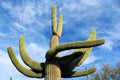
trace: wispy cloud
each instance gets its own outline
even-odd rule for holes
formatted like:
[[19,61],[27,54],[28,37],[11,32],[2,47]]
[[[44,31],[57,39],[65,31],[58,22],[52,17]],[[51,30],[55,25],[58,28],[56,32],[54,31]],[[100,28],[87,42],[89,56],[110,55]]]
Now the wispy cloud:
[[7,36],[5,35],[7,34],[5,34],[1,32],[0,31],[0,36],[3,37]]
[[11,16],[23,22],[24,23],[30,24],[34,22],[36,18],[35,16],[37,12],[35,13],[34,7],[35,9],[34,4],[27,3],[26,5],[16,5],[18,6],[13,5],[9,2],[2,2],[2,6],[6,9],[10,11],[8,12],[12,15]]
[[25,27],[16,22],[12,24],[14,25],[14,26],[20,30],[26,31]]
[[100,4],[100,0],[82,0],[82,3],[87,5],[90,6],[94,6]]
[[[26,49],[28,53],[33,59],[37,61],[37,60],[41,62],[45,62],[45,55],[47,51],[47,47],[40,45],[39,45],[35,43],[31,43],[29,44],[28,44]],[[34,57],[33,58],[33,56],[34,56]]]
[[106,43],[101,46],[102,48],[107,50],[110,51],[113,49],[113,45],[114,43],[111,39],[105,38],[104,37],[105,41],[105,42]]
[[104,37],[105,41],[105,44],[101,46],[103,47],[103,48],[108,50],[109,51],[113,51],[111,50],[119,45],[120,44],[117,44],[120,39],[120,37],[118,37],[120,34],[120,27],[119,29],[120,25],[119,23],[117,23],[113,25],[115,26],[108,31],[106,30],[105,34],[108,34]]
[[85,61],[83,64],[83,65],[87,65],[93,63],[97,60],[99,59],[99,57],[92,55],[90,55]]

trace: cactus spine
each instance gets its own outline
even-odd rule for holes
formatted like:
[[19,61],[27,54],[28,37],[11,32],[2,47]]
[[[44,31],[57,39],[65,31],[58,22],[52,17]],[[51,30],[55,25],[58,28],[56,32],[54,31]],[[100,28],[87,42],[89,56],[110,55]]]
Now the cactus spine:
[[[13,64],[14,64],[18,71],[25,75],[29,77],[37,78],[41,78],[45,77],[45,80],[60,80],[62,76],[62,78],[69,78],[76,77],[85,76],[92,73],[96,71],[96,69],[95,67],[88,69],[87,69],[80,71],[73,71],[73,69],[81,65],[86,59],[89,55],[92,50],[92,47],[97,46],[98,46],[104,43],[104,39],[96,39],[96,30],[93,29],[88,39],[85,41],[70,42],[62,44],[59,44],[59,40],[61,36],[62,32],[63,16],[62,14],[59,16],[58,23],[56,21],[56,15],[57,10],[55,5],[53,5],[52,10],[52,36],[50,42],[50,47],[46,54],[46,59],[45,63],[41,62],[34,61],[34,60],[30,58],[25,49],[24,36],[20,36],[19,44],[20,54],[22,58],[22,59],[27,66],[31,68],[29,69],[27,68],[20,64],[20,63],[16,57],[13,51],[12,47],[8,47],[8,53],[11,60]],[[65,50],[69,50],[70,49],[75,49],[71,54],[64,56],[61,57],[58,53]]]

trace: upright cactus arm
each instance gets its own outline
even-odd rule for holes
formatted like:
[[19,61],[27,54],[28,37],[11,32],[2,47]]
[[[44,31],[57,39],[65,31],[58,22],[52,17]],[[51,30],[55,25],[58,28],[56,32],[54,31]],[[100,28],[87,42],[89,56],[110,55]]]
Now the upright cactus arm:
[[52,7],[52,31],[53,35],[56,35],[57,33],[56,28],[57,24],[56,19],[57,12],[56,11],[56,6],[54,4]]
[[52,8],[52,31],[53,35],[57,35],[60,39],[62,33],[62,29],[63,19],[63,15],[61,14],[58,19],[58,27],[57,25],[57,21],[56,17],[57,13],[57,9],[55,5],[53,5]]
[[38,73],[34,72],[31,70],[26,68],[22,65],[20,63],[16,57],[11,47],[8,47],[7,51],[8,51],[10,58],[13,64],[14,64],[18,71],[19,71],[25,75],[29,77],[37,78],[41,78],[45,76],[44,75],[43,73]]
[[63,17],[62,13],[59,17],[57,30],[57,34],[59,37],[60,38],[62,33],[62,29],[63,21]]
[[19,44],[20,52],[21,57],[25,64],[31,68],[32,69],[36,71],[43,71],[45,67],[45,64],[43,63],[38,62],[31,59],[28,55],[25,49],[24,36],[25,35],[21,35],[20,38]]
[[85,76],[92,73],[96,71],[96,68],[94,67],[89,69],[79,71],[75,71],[68,73],[69,72],[65,73],[67,72],[64,73],[63,71],[62,76],[64,78],[71,78],[76,77]]
[[77,42],[70,42],[62,44],[59,45],[54,48],[50,49],[47,53],[46,55],[46,59],[50,59],[54,57],[58,52],[71,49],[85,48],[87,48],[100,45],[104,43],[104,39],[99,39],[97,40],[87,41],[83,41],[79,42],[81,41]]

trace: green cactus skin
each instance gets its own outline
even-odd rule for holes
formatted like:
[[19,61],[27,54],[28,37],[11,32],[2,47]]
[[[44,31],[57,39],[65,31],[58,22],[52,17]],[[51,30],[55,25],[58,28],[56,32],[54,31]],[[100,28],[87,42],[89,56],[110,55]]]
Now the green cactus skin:
[[[31,59],[27,53],[25,49],[24,35],[21,35],[20,37],[19,44],[20,54],[22,59],[27,66],[31,68],[29,69],[25,67],[21,64],[20,63],[16,57],[13,51],[12,47],[8,47],[7,51],[8,51],[9,56],[12,62],[15,66],[18,71],[25,75],[29,77],[36,78],[41,78],[45,77],[45,80],[60,80],[62,76],[62,78],[69,78],[76,77],[85,76],[92,73],[96,71],[96,68],[94,67],[92,68],[79,71],[73,71],[73,69],[74,69],[82,64],[87,58],[90,54],[91,50],[92,52],[92,47],[98,46],[103,44],[104,43],[104,39],[96,39],[96,30],[93,29],[90,35],[86,41],[66,42],[68,43],[59,44],[59,40],[61,36],[62,32],[63,16],[61,13],[58,19],[58,24],[56,18],[57,13],[57,9],[55,5],[53,5],[52,10],[52,23],[51,28],[52,26],[52,36],[50,42],[50,47],[45,56],[46,58],[46,59],[45,63],[38,62],[34,60]],[[75,49],[71,54],[64,56],[61,57],[59,54],[59,52],[61,52],[65,50],[69,50],[71,49]]]
[[68,73],[64,72],[62,73],[62,77],[65,78],[69,78],[76,77],[85,76],[90,74],[96,71],[96,68],[94,67],[89,69],[78,71],[68,72],[70,73],[66,72]]
[[44,69],[45,64],[43,63],[38,62],[31,59],[27,54],[26,50],[25,49],[24,36],[22,34],[20,37],[19,45],[21,57],[25,64],[27,65],[32,69],[36,71],[43,71]]
[[36,73],[29,69],[28,69],[20,64],[20,63],[17,59],[14,53],[12,48],[10,47],[8,47],[8,51],[10,58],[12,62],[18,70],[19,71],[25,75],[29,77],[34,77],[38,78],[43,77],[43,74],[41,73]]

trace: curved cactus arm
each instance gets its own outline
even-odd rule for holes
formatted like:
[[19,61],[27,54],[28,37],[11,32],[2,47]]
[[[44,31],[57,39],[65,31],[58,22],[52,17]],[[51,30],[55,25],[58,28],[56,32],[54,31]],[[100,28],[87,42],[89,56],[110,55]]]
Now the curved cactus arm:
[[[88,37],[87,41],[94,40],[96,39],[96,30],[94,28],[91,32],[90,36]],[[71,54],[78,53],[81,52],[79,53],[83,53],[89,48],[83,48],[81,49],[82,48],[78,49],[74,50],[75,51]]]
[[52,31],[53,35],[57,35],[57,36],[61,37],[62,31],[63,17],[62,13],[59,17],[58,22],[58,27],[57,24],[57,18],[56,20],[57,10],[56,5],[53,5],[52,8]]
[[23,74],[29,77],[37,78],[41,78],[45,75],[42,73],[36,73],[31,70],[26,68],[22,65],[20,63],[16,57],[13,51],[12,47],[8,47],[8,49],[7,50],[11,60],[14,65],[17,69],[19,71]]
[[[73,54],[78,53],[84,53],[82,56],[81,58],[81,56],[77,58],[74,60],[73,59],[73,63],[72,61],[70,65],[71,69],[75,69],[74,68],[79,66],[84,62],[91,52],[92,51],[92,47],[91,47],[89,48],[78,49],[73,52]],[[87,41],[94,40],[96,39],[96,30],[92,30],[92,31]]]
[[92,49],[93,48],[88,48],[85,53],[81,56],[75,59],[69,64],[70,68],[70,70],[72,70],[76,67],[80,66],[86,59],[89,55]]
[[[94,40],[96,39],[96,30],[94,28],[91,32],[89,37],[88,37],[87,41]],[[75,51],[71,54],[78,53],[81,52],[79,53],[84,53],[87,49],[88,48],[83,48],[81,49],[82,48],[78,49],[74,50]]]
[[43,63],[38,62],[31,59],[27,53],[25,49],[24,36],[25,35],[21,35],[20,38],[19,44],[20,52],[21,57],[25,64],[31,68],[32,69],[37,71],[41,71],[44,70],[45,66],[45,64]]
[[61,37],[62,31],[63,20],[63,16],[62,14],[59,16],[58,25],[57,29],[58,27],[57,31],[57,35],[60,37]]
[[[88,57],[92,49],[91,48],[82,48],[82,49],[81,48],[80,49],[76,49],[72,52],[72,54],[67,55],[60,58],[60,63],[61,65],[67,65],[67,64],[71,64],[70,66],[71,66],[71,70],[73,70],[75,66],[76,67],[76,66],[79,66],[81,64],[81,62],[84,62],[84,60],[86,60],[86,58]],[[89,40],[95,40],[96,37],[96,30],[94,29],[92,30],[90,35],[88,39],[88,42]],[[77,59],[78,62],[76,62],[74,63],[74,60],[79,57],[79,59]],[[73,64],[71,64],[73,62]],[[74,66],[73,64],[75,64]],[[72,69],[73,66],[73,69]],[[80,62],[80,61],[82,61]],[[87,51],[86,50],[87,50]],[[75,63],[76,63],[76,64]],[[72,66],[71,66],[72,65]]]
[[52,26],[51,24],[52,28],[52,32],[54,36],[55,35],[57,34],[56,27],[57,23],[56,22],[56,18],[57,12],[56,5],[53,5],[52,8]]
[[71,49],[85,48],[87,48],[100,45],[104,43],[104,39],[99,39],[97,40],[87,41],[83,41],[79,42],[81,41],[77,42],[70,42],[62,44],[59,45],[54,48],[50,49],[47,53],[46,55],[46,59],[50,59],[54,57],[58,52]]
[[74,71],[69,73],[67,72],[63,72],[62,75],[63,78],[69,78],[76,77],[85,76],[90,74],[96,71],[96,68],[94,67],[89,69],[78,71]]

